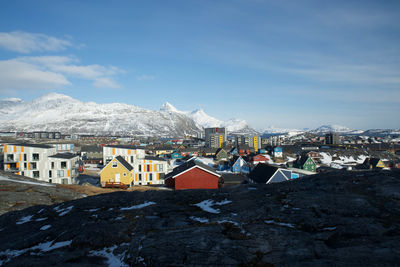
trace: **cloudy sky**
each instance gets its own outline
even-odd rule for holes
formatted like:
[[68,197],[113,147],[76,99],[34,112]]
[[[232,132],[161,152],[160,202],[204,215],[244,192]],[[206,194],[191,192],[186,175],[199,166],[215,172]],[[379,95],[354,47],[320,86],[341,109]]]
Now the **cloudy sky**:
[[359,129],[378,128],[400,128],[400,1],[308,1],[216,0],[146,1],[60,1],[23,1],[0,1],[0,98],[18,97],[28,101],[50,92],[63,93],[83,101],[93,101],[101,103],[121,102],[157,110],[166,100],[181,110],[204,109],[208,114],[220,119],[243,118],[258,130],[272,126],[286,128],[313,128],[325,124],[337,124]]

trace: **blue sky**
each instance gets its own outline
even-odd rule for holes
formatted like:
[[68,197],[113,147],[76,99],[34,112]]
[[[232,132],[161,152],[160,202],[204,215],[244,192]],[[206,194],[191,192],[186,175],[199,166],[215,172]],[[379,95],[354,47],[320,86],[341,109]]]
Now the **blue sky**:
[[242,118],[258,130],[271,126],[286,128],[314,128],[324,124],[337,124],[359,129],[378,128],[400,128],[400,1],[273,1],[251,0],[216,1],[71,1],[16,1],[0,1],[0,98],[18,97],[28,101],[49,92],[57,92],[69,95],[82,101],[93,101],[101,103],[121,102],[157,110],[166,100],[182,111],[203,108],[208,114],[221,119]]

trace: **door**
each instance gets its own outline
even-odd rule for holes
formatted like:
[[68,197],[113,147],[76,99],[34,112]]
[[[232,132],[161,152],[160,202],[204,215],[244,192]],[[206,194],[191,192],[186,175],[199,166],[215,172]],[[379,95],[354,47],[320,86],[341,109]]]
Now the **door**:
[[115,182],[118,183],[120,182],[120,174],[118,173],[119,174],[115,174]]

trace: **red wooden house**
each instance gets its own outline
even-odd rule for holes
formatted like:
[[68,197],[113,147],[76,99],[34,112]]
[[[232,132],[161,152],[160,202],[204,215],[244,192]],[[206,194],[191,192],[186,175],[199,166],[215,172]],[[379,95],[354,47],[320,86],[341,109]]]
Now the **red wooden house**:
[[256,155],[252,158],[251,162],[254,164],[263,163],[267,163],[269,160],[269,158],[263,155],[259,154],[260,155]]
[[177,167],[170,173],[165,176],[165,183],[167,187],[175,188],[175,190],[188,189],[218,189],[218,185],[221,175],[217,173],[214,169],[206,165],[195,160],[191,160]]

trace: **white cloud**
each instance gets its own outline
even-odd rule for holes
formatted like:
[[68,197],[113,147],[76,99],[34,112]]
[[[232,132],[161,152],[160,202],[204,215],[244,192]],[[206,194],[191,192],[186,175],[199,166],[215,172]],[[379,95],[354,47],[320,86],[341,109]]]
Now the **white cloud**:
[[105,77],[96,79],[95,80],[93,84],[95,87],[102,88],[119,88],[121,87],[109,78],[108,77]]
[[109,88],[119,88],[120,86],[112,80],[112,76],[125,72],[116,67],[112,66],[107,67],[95,64],[93,65],[81,65],[76,57],[58,56],[39,56],[37,57],[21,57],[8,60],[0,61],[0,92],[22,89],[52,89],[71,84],[68,78],[80,78],[86,80],[93,81],[94,87]]
[[0,32],[0,47],[8,50],[25,54],[38,51],[60,51],[64,50],[68,47],[70,47],[74,45],[68,40],[58,38],[46,35],[46,34],[29,33],[20,31],[14,31],[9,33],[5,32]]
[[155,76],[149,75],[143,74],[145,75],[141,75],[135,78],[140,81],[147,80],[154,80],[155,78]]
[[10,60],[0,61],[0,92],[5,92],[24,89],[26,90],[33,89],[52,89],[71,84],[64,75],[57,73],[41,69],[41,68],[35,65],[24,62],[14,59]]

